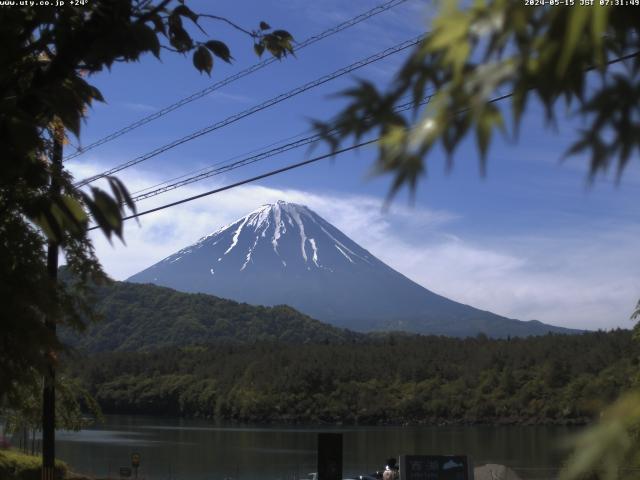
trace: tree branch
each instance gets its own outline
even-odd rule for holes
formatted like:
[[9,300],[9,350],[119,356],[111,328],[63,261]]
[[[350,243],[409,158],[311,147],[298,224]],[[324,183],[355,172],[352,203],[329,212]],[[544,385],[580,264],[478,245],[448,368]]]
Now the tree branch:
[[155,15],[164,9],[172,0],[162,0],[157,6],[145,14],[139,17],[137,22],[140,23],[144,23],[150,19]]
[[185,54],[187,51],[188,50],[182,51],[166,45],[160,45],[160,48],[163,49],[176,53],[178,53]]
[[255,33],[247,30],[226,18],[214,15],[208,14],[200,14],[197,16],[207,18],[224,22],[236,29],[248,35],[252,38],[256,37]]

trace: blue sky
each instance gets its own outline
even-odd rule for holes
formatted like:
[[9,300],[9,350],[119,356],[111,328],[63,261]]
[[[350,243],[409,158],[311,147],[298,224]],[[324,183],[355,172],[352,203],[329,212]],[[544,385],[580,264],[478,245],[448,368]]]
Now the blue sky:
[[[559,162],[579,123],[563,115],[557,131],[545,128],[540,108],[533,103],[523,122],[518,143],[496,138],[489,153],[487,174],[482,178],[474,142],[465,142],[456,155],[453,170],[447,174],[443,155],[436,150],[428,159],[428,174],[419,185],[414,205],[409,205],[406,193],[399,195],[388,212],[382,210],[390,178],[369,176],[375,153],[370,147],[257,183],[151,215],[126,225],[126,246],[95,236],[96,249],[108,274],[122,280],[266,202],[282,199],[307,204],[385,262],[426,287],[455,300],[518,319],[531,319],[578,328],[631,327],[628,318],[640,294],[639,205],[640,171],[635,157],[618,185],[613,173],[601,176],[589,187],[584,157]],[[110,143],[88,152],[69,163],[78,179],[102,171],[423,32],[436,4],[422,0],[409,0],[402,5],[303,50],[295,57],[278,62]],[[345,102],[334,94],[354,84],[355,78],[365,78],[383,87],[405,56],[400,53],[184,145],[118,174],[133,191],[307,131],[310,118],[328,120]],[[221,23],[203,23],[210,37],[226,40],[236,60],[231,66],[216,60],[211,78],[196,72],[189,59],[164,51],[161,63],[151,57],[134,64],[118,65],[91,78],[107,100],[90,111],[80,139],[84,145],[257,62],[250,39]],[[193,10],[225,16],[250,29],[261,20],[290,31],[300,41],[377,5],[378,0],[329,0],[233,1],[191,2]],[[141,210],[249,177],[309,157],[303,148],[139,203]]]

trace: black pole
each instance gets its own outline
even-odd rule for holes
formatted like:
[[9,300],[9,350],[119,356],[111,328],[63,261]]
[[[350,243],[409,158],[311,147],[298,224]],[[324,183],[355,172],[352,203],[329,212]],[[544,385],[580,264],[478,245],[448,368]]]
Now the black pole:
[[318,433],[318,440],[317,468],[318,476],[318,480],[342,480],[343,456],[343,438],[342,433]]
[[[54,480],[55,472],[55,364],[56,354],[52,350],[46,353],[48,365],[44,380],[43,397],[42,436],[42,480]],[[58,196],[60,192],[60,187],[58,179],[62,169],[63,147],[63,139],[64,131],[62,127],[54,127],[53,138],[53,148],[51,162],[51,177],[50,192],[52,197]],[[47,267],[49,277],[54,285],[57,281],[58,273],[59,245],[55,240],[48,240]],[[45,318],[45,324],[55,339],[56,331],[56,320],[51,314]]]

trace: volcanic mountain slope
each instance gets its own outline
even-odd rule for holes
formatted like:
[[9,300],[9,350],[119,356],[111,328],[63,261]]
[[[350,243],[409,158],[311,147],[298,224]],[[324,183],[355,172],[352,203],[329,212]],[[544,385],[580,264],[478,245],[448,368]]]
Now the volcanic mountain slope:
[[382,330],[402,330],[415,333],[466,336],[482,333],[496,337],[536,335],[550,332],[567,333],[576,332],[535,321],[523,322],[507,318],[447,299],[417,284],[385,264],[307,207],[281,201],[274,204],[265,205],[233,223],[218,230],[128,279],[131,282],[155,284],[186,292],[201,292],[256,305],[272,305],[287,304],[312,317],[335,325],[361,331]]

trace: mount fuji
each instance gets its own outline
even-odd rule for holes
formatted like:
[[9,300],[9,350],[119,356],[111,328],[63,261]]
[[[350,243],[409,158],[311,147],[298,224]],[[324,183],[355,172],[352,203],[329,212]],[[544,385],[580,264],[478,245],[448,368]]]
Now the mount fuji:
[[307,207],[282,201],[265,205],[129,278],[128,282],[151,283],[186,292],[200,292],[257,305],[272,305],[287,304],[316,319],[358,331],[397,330],[419,333],[458,336],[468,336],[484,333],[493,337],[538,335],[550,332],[574,334],[578,331],[544,324],[534,320],[525,322],[507,318],[453,301],[430,291],[388,266]]

